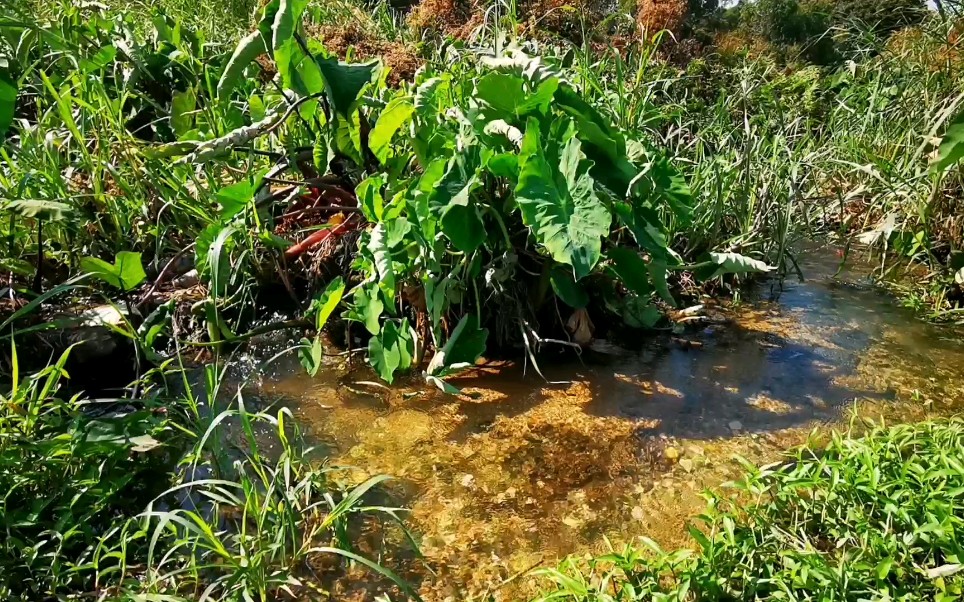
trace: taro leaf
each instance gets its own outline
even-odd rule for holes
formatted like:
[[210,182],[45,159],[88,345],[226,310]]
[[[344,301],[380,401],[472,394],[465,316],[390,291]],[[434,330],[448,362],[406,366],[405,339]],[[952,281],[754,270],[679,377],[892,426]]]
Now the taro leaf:
[[472,192],[482,184],[477,175],[478,155],[476,146],[456,155],[449,161],[445,173],[435,188],[431,203],[433,211],[439,216],[439,221],[442,231],[458,250],[468,253],[477,249],[485,239],[485,229],[477,208],[472,199]]
[[621,198],[626,195],[631,181],[639,171],[627,158],[625,139],[601,114],[568,85],[560,85],[553,96],[557,106],[573,117],[577,130],[577,135],[584,145],[583,150],[588,158],[594,162],[591,175]]
[[405,319],[399,326],[394,320],[389,320],[384,323],[380,332],[369,340],[368,359],[378,375],[388,383],[393,383],[395,371],[408,369],[411,365],[414,348],[414,341]]
[[325,326],[331,315],[341,301],[345,288],[345,284],[340,275],[330,282],[326,288],[314,301],[312,305],[312,309],[315,313],[315,327],[317,331],[321,331]]
[[260,55],[269,53],[272,48],[273,24],[280,7],[280,0],[272,0],[264,6],[257,30],[242,38],[229,60],[222,74],[217,86],[217,97],[221,99],[229,95],[240,80],[244,73],[245,68]]
[[[962,111],[952,120],[943,137],[939,148],[937,161],[933,165],[933,169],[938,170],[944,170],[961,160],[964,156],[964,111]],[[2,133],[2,122],[0,122],[0,133]]]
[[[281,0],[272,25],[271,34],[273,57],[284,86],[304,96],[318,94],[324,90],[325,82],[320,69],[312,56],[308,55],[299,43],[297,35],[304,11],[309,0]],[[301,112],[303,116],[312,112],[316,104],[312,102],[302,107]]]
[[662,229],[656,212],[648,208],[623,202],[614,202],[613,207],[614,212],[619,220],[630,230],[639,246],[650,253],[653,257],[668,263],[679,263],[678,255],[670,248],[665,234]]
[[17,215],[24,217],[40,219],[47,221],[61,221],[73,212],[73,207],[62,202],[34,199],[16,200],[7,204],[7,209]]
[[443,376],[462,368],[471,366],[485,351],[488,330],[480,328],[478,318],[475,314],[468,314],[462,318],[441,350],[436,353],[429,365],[427,371],[430,375]]
[[491,156],[486,163],[486,167],[490,173],[497,177],[501,177],[513,180],[517,180],[519,173],[519,159],[517,155],[513,153],[502,153]]
[[564,138],[557,168],[549,164],[544,150],[538,120],[530,118],[527,125],[525,137],[520,154],[520,174],[515,196],[522,213],[524,223],[531,229],[537,241],[545,247],[556,262],[572,266],[576,280],[583,279],[593,268],[601,257],[601,239],[609,233],[612,216],[597,197],[589,170],[591,164],[584,160],[580,142],[571,129]]
[[170,120],[172,129],[179,138],[190,132],[194,123],[194,115],[196,108],[196,93],[193,87],[183,91],[178,91],[173,94]]
[[518,76],[506,73],[492,72],[478,80],[474,96],[496,111],[496,114],[489,114],[489,118],[514,116],[518,107],[526,99],[526,94],[523,88],[523,80]]
[[220,215],[223,220],[229,220],[243,210],[252,200],[262,181],[263,173],[259,173],[254,175],[253,179],[242,180],[222,188],[215,195],[215,199],[220,203],[221,207]]
[[395,272],[388,242],[388,232],[384,223],[379,223],[372,230],[368,239],[367,250],[372,255],[378,274],[378,287],[382,292],[387,300],[395,299]]
[[80,260],[80,266],[81,270],[102,281],[122,291],[127,292],[132,290],[147,278],[141,262],[141,253],[122,251],[117,253],[113,264],[94,257],[85,257]]
[[358,111],[354,111],[346,118],[342,118],[334,119],[337,123],[335,131],[335,148],[340,152],[351,159],[357,164],[363,164],[359,115]]
[[547,113],[549,106],[560,83],[557,78],[551,77],[541,82],[533,93],[529,94],[523,102],[518,106],[516,111],[519,117],[533,111],[537,111],[541,113]]
[[370,133],[368,143],[370,149],[379,162],[384,164],[388,158],[391,141],[395,135],[408,121],[412,116],[415,110],[411,97],[405,96],[392,99],[381,113]]
[[16,81],[10,75],[6,70],[0,70],[0,140],[4,137],[13,120],[15,112],[16,101],[18,90]]
[[227,97],[233,90],[242,77],[247,66],[259,56],[268,53],[268,48],[263,35],[261,31],[257,30],[242,38],[229,60],[217,85],[217,95],[219,99]]
[[646,263],[636,251],[622,247],[618,247],[609,250],[607,254],[612,261],[613,269],[619,277],[622,283],[630,290],[645,299],[653,292],[654,288],[649,278],[649,270]]
[[378,61],[360,64],[345,63],[334,58],[315,58],[316,62],[322,73],[327,87],[327,93],[335,110],[343,116],[347,117],[364,88],[375,80]]
[[383,303],[380,298],[377,288],[373,286],[361,287],[356,289],[353,295],[353,306],[349,313],[349,319],[363,323],[370,334],[377,335],[380,329],[379,320],[384,308]]
[[589,302],[588,294],[582,286],[574,280],[572,271],[559,266],[554,266],[550,273],[550,282],[554,292],[564,303],[575,309],[585,308]]
[[647,266],[651,280],[655,289],[662,299],[668,304],[673,307],[677,306],[676,302],[669,288],[667,281],[667,269],[664,263],[656,261],[651,261]]
[[708,279],[717,277],[726,274],[766,273],[776,269],[763,262],[737,253],[720,253],[710,252],[708,256],[707,262],[711,263],[711,267],[703,272],[710,275],[701,278]]
[[379,223],[382,219],[384,208],[384,200],[381,193],[381,189],[385,184],[385,178],[381,175],[375,175],[367,178],[360,183],[356,188],[356,197],[366,219],[371,222]]
[[631,327],[645,329],[651,328],[659,321],[662,316],[661,312],[653,305],[649,303],[644,299],[637,296],[630,296],[624,302],[622,309],[622,316],[625,323]]
[[485,229],[477,208],[471,200],[471,192],[482,184],[477,178],[473,177],[449,202],[443,212],[440,223],[442,231],[452,242],[455,247],[461,251],[468,253],[477,249],[485,239]]
[[309,375],[313,377],[318,373],[323,361],[323,348],[321,338],[317,336],[312,340],[302,338],[298,347],[298,355],[299,361]]
[[654,201],[660,200],[668,204],[677,218],[683,223],[689,223],[692,215],[692,199],[690,189],[684,177],[669,161],[666,156],[648,156],[645,168],[634,177],[630,185],[630,195],[640,201],[647,201],[655,206]]

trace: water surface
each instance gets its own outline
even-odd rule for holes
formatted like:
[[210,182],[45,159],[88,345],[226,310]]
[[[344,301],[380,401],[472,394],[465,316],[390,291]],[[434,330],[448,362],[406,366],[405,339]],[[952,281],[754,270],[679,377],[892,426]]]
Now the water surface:
[[[706,308],[711,320],[647,338],[637,350],[616,355],[587,352],[581,360],[541,366],[549,384],[532,371],[510,363],[491,363],[453,381],[466,394],[453,398],[413,381],[390,389],[370,383],[376,379],[366,369],[335,365],[312,380],[294,370],[264,385],[266,392],[289,402],[335,463],[355,466],[358,476],[382,473],[396,476],[392,497],[412,509],[407,522],[419,538],[429,571],[409,557],[393,559],[408,566],[407,577],[419,581],[424,598],[442,600],[489,593],[502,600],[534,593],[532,580],[512,577],[540,564],[550,565],[566,554],[602,552],[607,536],[615,545],[645,535],[667,547],[688,545],[685,522],[704,507],[700,492],[740,475],[735,454],[760,463],[805,440],[814,429],[845,428],[855,414],[872,419],[913,420],[955,412],[964,391],[964,348],[958,331],[922,323],[854,271],[841,271],[834,249],[816,249],[802,259],[806,282],[761,283],[744,303]],[[371,598],[372,589],[343,584],[342,598]]]

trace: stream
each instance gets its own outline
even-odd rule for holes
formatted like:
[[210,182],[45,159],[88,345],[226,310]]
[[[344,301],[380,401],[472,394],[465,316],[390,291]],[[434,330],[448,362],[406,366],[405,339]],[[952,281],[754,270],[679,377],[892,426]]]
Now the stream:
[[[415,380],[385,389],[368,370],[332,365],[312,380],[292,366],[264,381],[261,393],[290,405],[333,464],[351,466],[359,479],[372,473],[393,475],[392,494],[409,512],[405,522],[419,540],[425,564],[408,554],[384,561],[418,583],[425,600],[457,600],[487,592],[504,601],[539,593],[532,578],[511,578],[536,566],[551,566],[567,554],[605,553],[607,539],[617,546],[645,535],[666,548],[693,546],[684,526],[705,507],[701,494],[741,475],[735,456],[762,463],[830,428],[846,429],[855,416],[890,423],[953,414],[964,397],[964,349],[959,330],[923,323],[866,279],[866,265],[839,271],[837,249],[825,246],[805,253],[800,262],[806,281],[761,282],[740,303],[706,309],[713,320],[688,326],[682,332],[648,335],[638,349],[617,354],[586,352],[581,359],[541,365],[546,381],[528,366],[490,362],[452,381],[464,394],[450,397]],[[371,599],[371,586],[341,583],[337,599]]]

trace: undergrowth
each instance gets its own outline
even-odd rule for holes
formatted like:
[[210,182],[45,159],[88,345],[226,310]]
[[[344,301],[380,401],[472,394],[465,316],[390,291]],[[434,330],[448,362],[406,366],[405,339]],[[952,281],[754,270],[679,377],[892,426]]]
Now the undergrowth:
[[651,600],[957,600],[964,590],[962,531],[964,527],[964,466],[960,452],[964,437],[964,421],[954,420],[882,427],[856,439],[836,432],[824,447],[804,448],[777,464],[756,468],[746,464],[747,478],[735,484],[734,495],[710,495],[708,509],[690,528],[695,549],[665,553],[652,542],[617,550],[586,563],[571,558],[558,568],[539,572],[557,585],[539,600],[630,601]]

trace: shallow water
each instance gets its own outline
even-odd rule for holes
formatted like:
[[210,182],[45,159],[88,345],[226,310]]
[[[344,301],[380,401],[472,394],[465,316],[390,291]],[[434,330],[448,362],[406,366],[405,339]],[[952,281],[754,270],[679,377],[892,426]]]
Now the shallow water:
[[[704,507],[700,492],[740,475],[735,454],[760,463],[805,440],[812,431],[846,426],[855,413],[871,419],[910,420],[953,413],[964,398],[964,348],[959,331],[925,324],[859,276],[864,268],[840,272],[834,248],[810,250],[801,263],[806,282],[764,283],[742,304],[706,310],[715,320],[648,338],[639,350],[614,355],[586,352],[582,361],[541,366],[550,384],[533,372],[513,364],[489,364],[453,381],[466,395],[452,398],[414,382],[384,389],[367,371],[334,365],[313,380],[294,370],[265,384],[264,393],[287,400],[336,464],[354,465],[359,475],[385,473],[396,477],[394,496],[411,510],[407,523],[420,539],[425,565],[398,556],[397,563],[408,563],[407,577],[420,583],[423,596],[432,601],[491,593],[499,600],[536,593],[532,579],[509,579],[537,565],[551,565],[566,554],[605,551],[605,536],[617,545],[645,535],[667,547],[689,545],[685,522]],[[369,598],[372,589],[342,584],[341,598]]]

